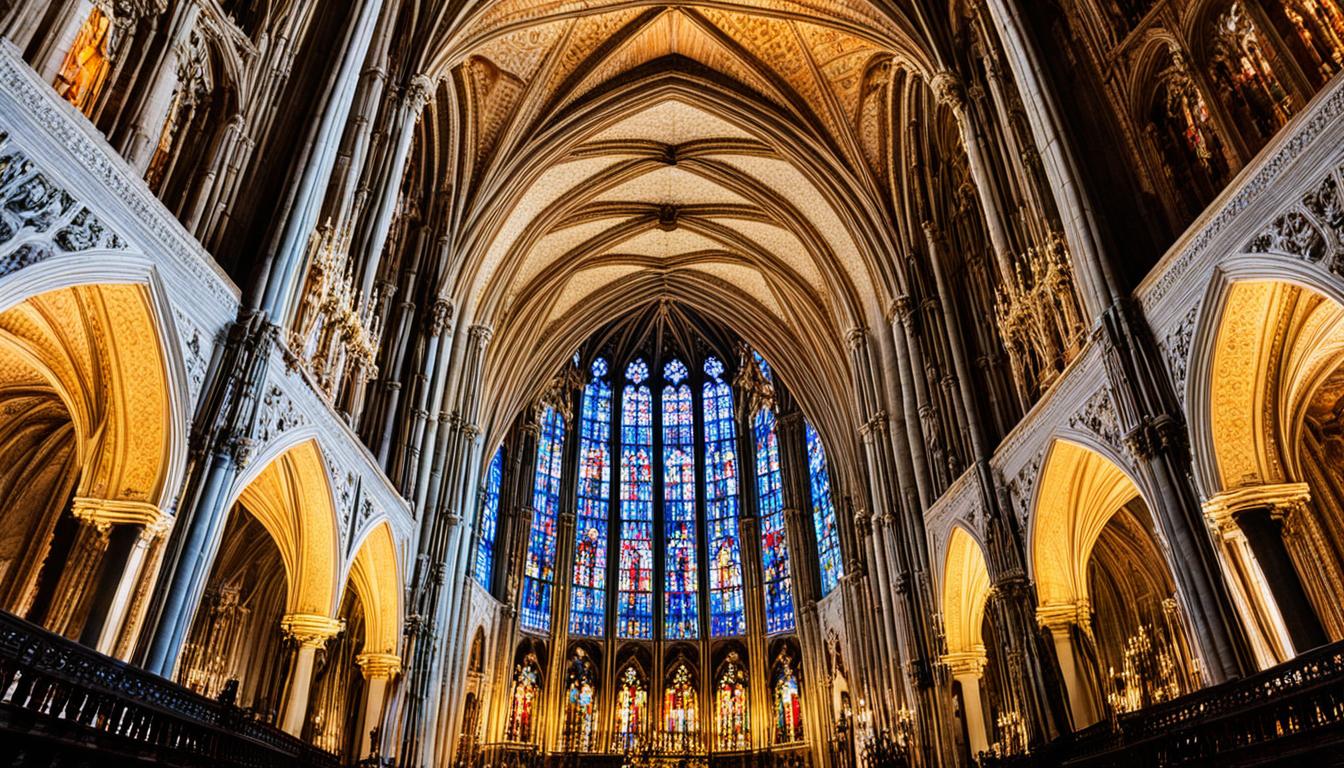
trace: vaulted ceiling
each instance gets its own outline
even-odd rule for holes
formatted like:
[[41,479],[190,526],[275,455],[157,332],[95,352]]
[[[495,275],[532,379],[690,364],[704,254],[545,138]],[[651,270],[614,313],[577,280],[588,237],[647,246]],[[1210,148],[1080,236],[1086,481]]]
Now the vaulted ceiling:
[[890,219],[900,182],[891,147],[902,84],[937,71],[917,18],[887,2],[727,0],[682,3],[507,0],[476,5],[434,49],[432,70],[450,74],[449,92],[441,173],[452,190],[454,271],[444,276],[443,293],[453,296],[464,320],[494,328],[486,370],[487,422],[503,428],[586,338],[611,320],[657,301],[674,300],[724,323],[769,357],[823,433],[857,434],[847,337],[852,329],[880,325],[900,282],[898,236]]

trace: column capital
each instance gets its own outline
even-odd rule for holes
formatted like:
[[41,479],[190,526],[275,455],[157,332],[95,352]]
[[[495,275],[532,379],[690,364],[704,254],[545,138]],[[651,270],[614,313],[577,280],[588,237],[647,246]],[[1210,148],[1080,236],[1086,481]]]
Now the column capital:
[[1038,624],[1054,633],[1062,632],[1072,626],[1077,625],[1085,629],[1090,625],[1090,605],[1086,599],[1080,599],[1075,602],[1046,604],[1038,606],[1036,616]]
[[125,525],[141,525],[145,527],[146,533],[154,537],[162,535],[171,529],[175,518],[167,514],[155,505],[147,502],[86,497],[75,497],[72,506],[72,513],[77,519],[100,526]]
[[965,103],[965,91],[961,77],[955,73],[948,70],[944,70],[936,74],[930,81],[929,84],[937,100],[949,107],[961,118]]
[[1233,516],[1239,512],[1257,508],[1269,508],[1277,516],[1285,517],[1310,502],[1310,489],[1306,483],[1280,483],[1248,486],[1215,494],[1203,503],[1202,507],[1206,519],[1215,530],[1221,531],[1236,525]]
[[283,632],[303,646],[322,648],[328,640],[337,635],[345,629],[345,621],[318,614],[291,613],[283,616],[281,620],[281,628]]
[[395,654],[366,652],[357,655],[355,661],[359,666],[365,679],[392,679],[401,673],[401,657]]
[[968,676],[981,677],[987,664],[987,655],[982,645],[975,650],[945,654],[942,658],[943,663],[948,667],[954,678]]
[[425,106],[433,96],[435,84],[431,78],[422,73],[414,76],[410,81],[405,90],[406,103],[412,115],[417,115]]

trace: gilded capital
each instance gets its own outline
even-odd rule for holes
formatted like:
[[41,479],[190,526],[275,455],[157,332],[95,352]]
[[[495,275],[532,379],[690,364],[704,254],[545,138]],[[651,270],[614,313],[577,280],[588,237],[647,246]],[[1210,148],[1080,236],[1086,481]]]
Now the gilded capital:
[[987,663],[987,655],[981,646],[974,651],[950,653],[943,656],[942,660],[954,677],[973,676],[977,678],[981,677]]
[[355,661],[359,666],[365,679],[392,679],[401,673],[401,659],[397,654],[365,652],[357,655]]
[[165,513],[156,506],[147,502],[81,497],[77,497],[73,500],[72,513],[76,518],[98,526],[129,525],[144,525],[147,534],[154,536],[162,535],[171,529],[175,518]]
[[1087,629],[1090,625],[1090,607],[1087,600],[1081,599],[1076,602],[1064,603],[1044,604],[1037,607],[1036,617],[1039,625],[1053,632],[1062,632],[1074,625]]
[[1216,494],[1203,503],[1203,512],[1210,526],[1217,532],[1235,529],[1235,515],[1243,511],[1260,508],[1269,508],[1276,517],[1287,518],[1293,511],[1306,505],[1310,500],[1310,489],[1306,483],[1279,483],[1248,486]]
[[345,624],[343,620],[335,619],[320,614],[290,613],[281,618],[281,629],[285,634],[303,646],[322,648],[327,641],[344,630]]

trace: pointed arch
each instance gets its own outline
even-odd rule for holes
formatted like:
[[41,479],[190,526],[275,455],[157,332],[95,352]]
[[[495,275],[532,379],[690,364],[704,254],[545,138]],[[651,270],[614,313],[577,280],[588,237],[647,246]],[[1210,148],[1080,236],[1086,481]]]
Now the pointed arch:
[[168,353],[170,333],[150,285],[130,281],[110,283],[75,283],[29,295],[0,312],[0,387],[40,385],[62,401],[74,425],[80,477],[75,496],[107,503],[124,514],[144,516],[167,505],[181,472],[181,460],[185,455],[185,422],[180,373]]
[[1087,567],[1091,553],[1102,530],[1114,514],[1141,494],[1131,477],[1114,462],[1097,451],[1076,442],[1057,438],[1050,447],[1037,489],[1031,528],[1031,564],[1041,609],[1084,604],[1088,597]]
[[402,573],[390,524],[384,520],[371,529],[358,549],[349,570],[349,583],[355,589],[364,607],[365,633],[363,653],[398,654],[402,625],[401,595]]
[[942,612],[948,654],[984,654],[984,642],[982,631],[985,609],[991,587],[991,582],[982,548],[978,540],[965,528],[959,525],[954,527],[948,542],[943,572],[942,597]]
[[276,542],[289,577],[286,603],[287,613],[334,616],[340,591],[339,531],[333,496],[322,452],[315,438],[307,438],[289,447],[264,465],[253,475],[242,478],[245,483],[236,498],[262,525]]

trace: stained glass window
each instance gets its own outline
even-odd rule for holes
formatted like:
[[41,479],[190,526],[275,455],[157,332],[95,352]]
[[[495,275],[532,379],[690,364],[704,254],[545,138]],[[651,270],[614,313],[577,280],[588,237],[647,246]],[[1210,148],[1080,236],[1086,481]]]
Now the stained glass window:
[[524,582],[521,612],[522,628],[543,632],[549,631],[556,548],[556,526],[559,506],[565,424],[561,414],[548,406],[543,413],[538,443],[533,496],[533,515],[524,570]]
[[792,667],[792,660],[787,651],[778,662],[774,683],[775,743],[781,744],[804,740],[802,714],[802,703],[798,681]]
[[743,579],[738,531],[739,494],[733,395],[731,385],[723,380],[724,366],[718,358],[710,357],[703,366],[707,377],[703,387],[703,414],[705,449],[705,495],[707,542],[710,561],[709,565],[710,629],[712,636],[719,637],[745,634],[743,599]]
[[621,544],[619,562],[617,633],[621,638],[652,639],[653,550],[652,407],[647,364],[640,358],[627,367],[622,403],[621,504]]
[[644,729],[648,714],[648,687],[646,682],[634,666],[628,666],[618,680],[617,705],[615,716],[615,731],[617,748],[623,751],[634,747]]
[[487,468],[485,487],[485,494],[478,527],[478,545],[474,575],[479,584],[487,590],[491,588],[494,548],[497,530],[503,462],[503,448],[501,447],[495,454]]
[[585,652],[580,649],[571,660],[565,702],[564,740],[567,751],[575,752],[592,752],[596,745],[598,714],[594,667]]
[[788,631],[794,629],[794,608],[791,590],[791,575],[784,519],[779,451],[775,415],[770,408],[762,408],[754,419],[753,431],[756,454],[756,471],[762,543],[762,561],[765,598],[766,630],[770,633]]
[[538,702],[540,675],[536,657],[529,654],[522,664],[516,668],[513,681],[510,709],[507,731],[507,740],[515,742],[530,742],[533,738],[534,719]]
[[668,383],[662,391],[664,492],[663,510],[665,531],[664,633],[668,639],[694,639],[698,637],[698,574],[696,528],[696,499],[694,413],[691,389],[685,382],[688,369],[675,358],[665,366],[665,378]]
[[664,730],[669,733],[678,734],[698,733],[698,697],[690,671],[685,663],[678,665],[664,693]]
[[606,360],[599,358],[593,363],[591,380],[584,390],[581,417],[574,570],[569,623],[570,633],[601,638],[604,632],[606,589],[605,578],[606,574],[610,480],[611,387],[605,379],[607,372]]
[[725,663],[715,688],[715,729],[717,745],[720,750],[743,750],[749,748],[747,678],[735,654]]
[[822,596],[829,594],[837,585],[844,573],[834,504],[832,496],[826,454],[819,435],[810,423],[805,423],[805,430],[809,469],[811,496],[820,570]]

